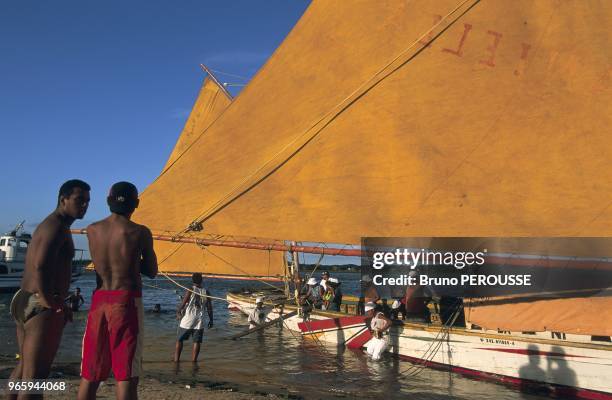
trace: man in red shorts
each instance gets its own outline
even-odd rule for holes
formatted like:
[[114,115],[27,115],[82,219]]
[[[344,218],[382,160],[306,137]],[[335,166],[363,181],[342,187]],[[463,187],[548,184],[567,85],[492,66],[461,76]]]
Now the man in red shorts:
[[101,381],[107,380],[111,369],[117,382],[117,399],[137,399],[138,377],[141,371],[141,360],[143,329],[143,318],[141,273],[151,278],[155,277],[158,271],[157,261],[153,246],[152,234],[148,228],[130,221],[130,217],[138,204],[138,191],[132,183],[120,182],[112,186],[107,200],[111,213],[109,217],[90,225],[87,229],[90,251],[98,280],[98,287],[94,292],[87,322],[83,344],[81,371],[82,378],[78,394],[78,399],[95,399],[97,389]]

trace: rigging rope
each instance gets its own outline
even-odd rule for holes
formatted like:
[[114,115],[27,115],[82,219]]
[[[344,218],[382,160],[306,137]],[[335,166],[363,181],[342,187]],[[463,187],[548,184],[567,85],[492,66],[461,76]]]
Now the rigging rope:
[[238,75],[217,70],[210,68],[209,67],[210,71],[217,73],[218,74],[219,74],[231,77],[233,77],[246,80],[248,81],[250,78]]
[[247,276],[254,279],[277,290],[284,292],[284,290],[276,286],[247,273],[247,272],[240,268],[236,265],[224,259],[210,250],[209,248],[205,247],[203,249],[211,254],[228,265],[232,266],[234,268],[243,273]]
[[[454,312],[444,325],[441,327],[433,341],[430,344],[423,354],[420,361],[415,362],[413,365],[406,370],[400,373],[399,376],[407,375],[410,376],[416,376],[426,368],[428,363],[430,363],[436,355],[445,340],[449,338],[451,330],[463,307],[463,303],[459,302]],[[441,333],[442,337],[440,338]]]

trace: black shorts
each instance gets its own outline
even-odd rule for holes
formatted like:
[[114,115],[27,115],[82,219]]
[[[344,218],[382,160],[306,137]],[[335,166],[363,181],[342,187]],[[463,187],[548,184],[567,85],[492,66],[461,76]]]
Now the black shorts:
[[182,328],[179,326],[177,334],[177,341],[183,342],[184,341],[189,339],[189,337],[193,337],[193,342],[196,343],[202,343],[203,339],[203,337],[204,329],[188,329]]
[[40,303],[38,295],[26,291],[20,288],[15,294],[10,305],[10,313],[17,323],[23,325],[30,319],[39,314],[50,309],[43,307]]

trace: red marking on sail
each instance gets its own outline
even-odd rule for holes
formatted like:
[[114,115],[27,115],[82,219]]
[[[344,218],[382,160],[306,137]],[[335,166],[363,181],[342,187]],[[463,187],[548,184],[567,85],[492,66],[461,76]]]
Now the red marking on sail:
[[520,349],[509,349],[487,348],[479,348],[477,349],[495,351],[509,353],[519,354],[531,356],[533,355],[555,357],[564,358],[568,357],[581,358],[594,358],[594,357],[575,355],[568,354],[562,353],[549,352],[536,350]]
[[453,50],[454,49],[444,48],[442,50],[443,52],[447,52],[455,55],[459,57],[462,57],[463,53],[463,47],[468,34],[472,28],[472,24],[464,24],[464,31],[460,39],[457,49]]
[[490,35],[494,36],[494,40],[492,44],[486,49],[490,52],[490,56],[489,58],[485,60],[481,60],[480,63],[491,67],[495,67],[495,57],[497,49],[497,48],[502,37],[502,34],[494,31],[489,30],[487,33]]

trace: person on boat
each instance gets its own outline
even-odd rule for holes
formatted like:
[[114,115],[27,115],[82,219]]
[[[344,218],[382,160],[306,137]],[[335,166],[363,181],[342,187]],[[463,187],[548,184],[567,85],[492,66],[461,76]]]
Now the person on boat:
[[335,289],[332,285],[331,282],[327,281],[326,288],[322,296],[322,304],[321,309],[324,310],[329,310],[331,301],[333,299],[334,295]]
[[259,326],[265,322],[266,318],[266,313],[264,309],[264,301],[263,297],[256,297],[255,307],[248,315],[249,329],[253,329]]
[[330,275],[328,271],[323,271],[321,275],[320,286],[322,286],[324,293],[327,289],[327,283],[330,277]]
[[374,312],[376,307],[376,304],[371,302],[367,302],[369,303],[365,303],[364,308],[364,316],[367,318],[371,318],[374,316]]
[[[70,286],[72,261],[75,250],[69,228],[76,219],[82,219],[87,211],[90,199],[90,185],[77,179],[68,181],[60,186],[56,209],[44,219],[34,232],[26,254],[24,273],[20,288],[13,297],[10,306],[10,312],[16,323],[16,331],[20,357],[18,365],[11,374],[10,380],[33,379],[47,379],[51,366],[60,343],[65,323],[72,320],[71,310],[64,302]],[[16,398],[16,395],[9,395],[9,398]]]
[[388,348],[388,332],[392,323],[390,319],[386,317],[382,311],[378,311],[372,319],[370,323],[370,326],[372,334],[372,339],[368,342],[367,349],[368,355],[372,357],[372,360],[379,360],[382,354]]
[[203,340],[204,324],[204,315],[203,310],[206,306],[209,321],[208,326],[209,329],[213,327],[213,314],[212,303],[210,297],[210,293],[206,288],[202,287],[202,273],[193,273],[192,278],[193,285],[191,289],[187,289],[181,303],[177,309],[177,319],[180,319],[175,350],[174,361],[179,363],[183,345],[183,341],[188,340],[191,336],[193,340],[192,361],[196,363],[200,350],[201,344]]
[[404,297],[402,300],[403,305],[405,310],[404,319],[408,318],[411,319],[422,319],[428,312],[426,305],[426,299],[423,295],[423,291],[420,285],[412,285],[407,287]]
[[81,291],[79,287],[77,287],[74,293],[68,296],[65,300],[65,302],[69,304],[71,309],[71,311],[75,312],[79,311],[80,306],[84,304],[84,299],[82,295],[81,296]]
[[154,251],[151,231],[145,226],[134,223],[130,219],[139,202],[137,188],[129,182],[118,182],[111,187],[107,200],[111,212],[110,216],[87,227],[89,247],[97,278],[97,287],[93,294],[83,341],[81,372],[82,377],[78,393],[78,399],[94,399],[100,382],[106,380],[109,376],[111,369],[117,382],[116,392],[118,398],[137,398],[138,377],[141,373],[143,328],[143,315],[141,274],[154,278],[158,271],[157,259]]
[[304,301],[314,308],[321,309],[323,305],[323,295],[324,295],[322,287],[318,283],[314,277],[308,278],[307,284],[304,288],[302,296]]
[[391,313],[391,308],[388,303],[388,301],[386,298],[381,300],[380,311],[382,311],[386,317],[390,317]]
[[342,302],[342,292],[340,286],[341,284],[338,278],[330,277],[328,282],[328,286],[330,286],[333,291],[333,295],[329,301],[327,309],[331,311],[340,311],[340,306]]
[[361,279],[362,291],[365,303],[371,302],[376,303],[380,298],[377,290],[370,276],[366,274],[364,274]]
[[405,309],[403,304],[400,300],[396,299],[392,304],[391,307],[390,318],[392,321],[395,320],[401,320],[405,319]]

